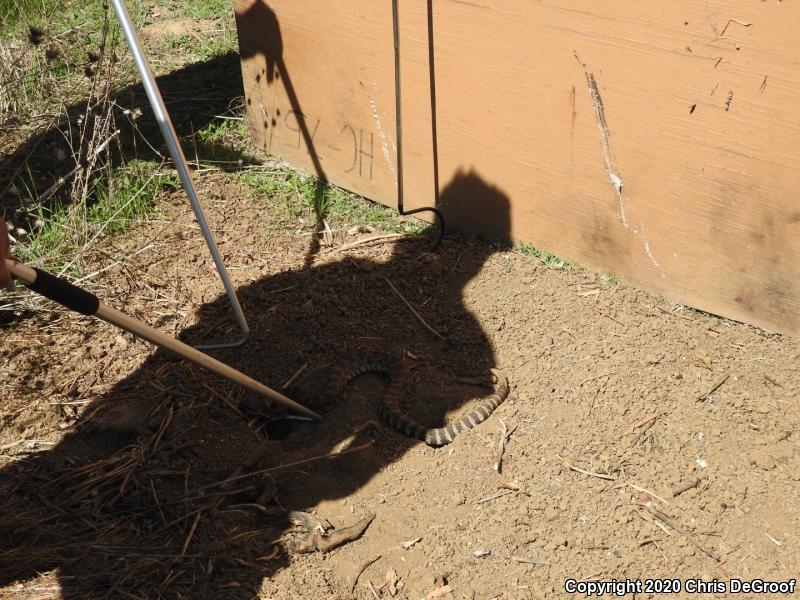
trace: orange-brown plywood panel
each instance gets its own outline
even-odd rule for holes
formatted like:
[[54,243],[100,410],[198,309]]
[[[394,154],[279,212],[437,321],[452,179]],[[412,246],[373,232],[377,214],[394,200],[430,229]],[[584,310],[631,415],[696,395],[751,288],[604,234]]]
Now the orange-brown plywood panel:
[[[438,176],[440,203],[452,223],[494,236],[533,243],[698,308],[782,332],[800,334],[800,76],[800,5],[792,3],[708,0],[643,1],[400,0],[404,160],[407,209],[435,203]],[[250,125],[259,146],[353,191],[394,206],[397,168],[391,1],[275,0],[235,0]],[[510,198],[510,206],[492,204],[494,196]]]

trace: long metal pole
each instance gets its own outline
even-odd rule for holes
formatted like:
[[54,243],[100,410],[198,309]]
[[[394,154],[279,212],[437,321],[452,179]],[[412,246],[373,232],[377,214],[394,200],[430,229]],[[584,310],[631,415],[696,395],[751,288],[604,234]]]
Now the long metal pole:
[[392,0],[392,14],[394,58],[395,100],[395,107],[396,113],[395,117],[396,131],[395,135],[396,139],[397,155],[396,159],[397,181],[397,197],[398,213],[404,214],[404,195],[403,190],[404,186],[403,159],[402,115],[401,86],[399,24],[399,15],[398,0]]
[[[442,212],[436,207],[425,207],[408,210],[404,209],[404,188],[402,118],[400,39],[400,29],[398,0],[392,0],[392,14],[394,54],[395,101],[396,117],[397,175],[397,208],[400,215],[411,215],[422,212],[432,212],[438,220],[439,228],[439,234],[433,247],[434,251],[441,243],[445,230],[445,222]],[[438,161],[435,155],[434,160],[434,167],[436,171],[434,179],[435,184],[438,189]],[[439,189],[435,190],[435,198],[439,198]],[[437,140],[434,138],[434,152],[437,146]],[[434,94],[434,88],[430,92]],[[433,74],[430,75],[433,81]],[[435,115],[431,115],[434,120]]]
[[235,341],[200,345],[196,348],[205,349],[233,347],[243,344],[249,336],[249,328],[241,307],[198,198],[184,154],[151,69],[142,49],[141,43],[130,17],[124,0],[112,0],[112,4],[140,76],[151,106],[192,207],[223,284],[242,335]]

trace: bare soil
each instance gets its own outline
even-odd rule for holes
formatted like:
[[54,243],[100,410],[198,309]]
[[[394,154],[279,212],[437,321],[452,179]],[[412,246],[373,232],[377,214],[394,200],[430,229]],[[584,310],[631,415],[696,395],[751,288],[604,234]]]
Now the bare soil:
[[[585,270],[551,270],[533,257],[452,233],[433,254],[427,237],[341,248],[371,234],[337,234],[314,251],[309,226],[276,203],[265,203],[230,176],[200,176],[199,188],[253,332],[245,346],[212,354],[277,389],[302,369],[286,393],[326,413],[320,425],[290,421],[252,395],[98,321],[49,309],[0,333],[0,390],[0,598],[392,598],[547,598],[564,596],[564,580],[676,577],[790,579],[800,568],[799,342],[678,306]],[[86,272],[104,270],[85,282],[110,304],[189,341],[232,338],[236,332],[210,258],[181,191],[162,199],[160,216],[146,226],[106,241]],[[458,415],[487,390],[458,379],[465,376],[488,378],[489,367],[501,368],[512,382],[513,394],[486,423],[435,450],[378,422],[376,405],[385,384],[378,376],[361,376],[337,402],[328,386],[337,365],[370,348],[393,353],[415,376],[408,409],[429,425]],[[326,554],[290,551],[306,534],[287,517],[287,511],[304,511],[340,530],[374,513],[364,536]],[[386,282],[390,280],[445,341],[426,331]],[[493,468],[503,426],[510,432],[499,474]],[[295,463],[302,463],[217,486],[229,476]],[[358,567],[373,559],[355,582]],[[342,450],[338,457],[309,460]]]

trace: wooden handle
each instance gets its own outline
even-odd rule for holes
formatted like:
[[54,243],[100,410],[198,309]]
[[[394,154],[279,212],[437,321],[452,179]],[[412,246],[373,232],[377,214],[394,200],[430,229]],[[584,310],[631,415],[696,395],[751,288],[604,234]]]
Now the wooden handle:
[[13,276],[31,289],[73,310],[89,315],[93,315],[121,329],[164,349],[172,352],[228,380],[243,386],[296,412],[317,421],[321,420],[321,416],[239,371],[186,344],[179,341],[101,302],[91,293],[38,269],[33,269],[19,262],[5,259]]

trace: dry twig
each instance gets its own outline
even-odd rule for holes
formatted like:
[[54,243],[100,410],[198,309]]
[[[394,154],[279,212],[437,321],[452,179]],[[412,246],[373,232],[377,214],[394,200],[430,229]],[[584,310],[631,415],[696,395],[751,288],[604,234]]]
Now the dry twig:
[[627,485],[632,488],[638,491],[648,495],[655,498],[668,505],[671,504],[651,491],[637,485],[628,482]]
[[526,564],[530,564],[540,566],[548,566],[551,564],[544,561],[534,560],[536,559],[530,559],[523,557],[515,556],[511,556],[511,560],[518,563]]
[[291,385],[292,385],[308,366],[309,363],[306,362],[287,380],[282,387],[283,390],[287,389]]
[[565,463],[565,466],[572,470],[588,476],[594,477],[602,479],[611,481],[615,481],[616,477],[608,474],[593,472],[582,469],[570,463]]
[[697,401],[703,401],[707,399],[711,395],[715,392],[729,379],[730,375],[728,374],[723,378],[708,391],[698,396]]
[[194,490],[195,493],[218,486],[225,486],[235,481],[267,473],[270,473],[286,469],[321,460],[330,459],[364,450],[374,445],[374,440],[358,446],[336,453],[331,453],[308,458],[256,471],[233,476],[227,479],[203,486]]
[[313,530],[303,541],[293,545],[292,550],[298,553],[307,553],[317,551],[326,553],[344,544],[355,540],[361,537],[375,517],[375,513],[370,513],[353,525],[333,532],[328,535],[323,537],[317,529]]
[[423,326],[441,340],[446,341],[444,337],[429,325],[419,314],[392,283],[389,279],[383,276],[382,277],[393,291],[410,310]]
[[374,557],[363,562],[358,568],[354,574],[351,586],[351,593],[355,590],[358,580],[363,573],[368,567],[382,558],[382,554],[379,554]]
[[616,371],[611,371],[604,373],[584,379],[580,382],[579,387],[584,385],[584,384],[592,381],[610,376],[616,374]]
[[392,241],[401,238],[407,237],[407,234],[401,233],[393,233],[389,234],[382,234],[359,240],[330,250],[332,252],[337,251],[345,251],[363,245],[375,242],[376,243],[382,243]]
[[185,541],[181,549],[180,558],[183,558],[185,555],[192,538],[193,537],[203,513],[202,512],[198,512],[192,525]]
[[676,523],[669,517],[659,510],[645,504],[637,504],[643,507],[658,519],[682,535],[697,548],[705,554],[717,562],[720,562],[720,558],[713,552],[702,545],[688,532]]
[[648,425],[652,423],[669,412],[668,410],[664,410],[652,416],[646,418],[634,424],[626,431],[626,435],[632,433],[637,429],[644,426]]
[[[43,205],[73,176],[79,171],[85,167],[79,161],[73,169],[64,175],[60,176],[53,184],[38,197],[37,202]],[[97,158],[100,153],[105,150],[114,138],[121,133],[121,130],[117,129],[92,151],[92,158]]]
[[495,460],[492,466],[496,472],[501,473],[502,469],[502,462],[506,443],[511,434],[508,429],[504,421],[500,418],[499,433],[498,431],[499,439],[498,448]]
[[489,497],[480,500],[475,502],[474,504],[479,505],[499,498],[508,495],[512,493],[517,490],[506,490],[504,491]]
[[705,478],[705,476],[701,476],[701,477],[680,486],[673,491],[672,496],[673,498],[678,496],[693,488],[697,487]]

